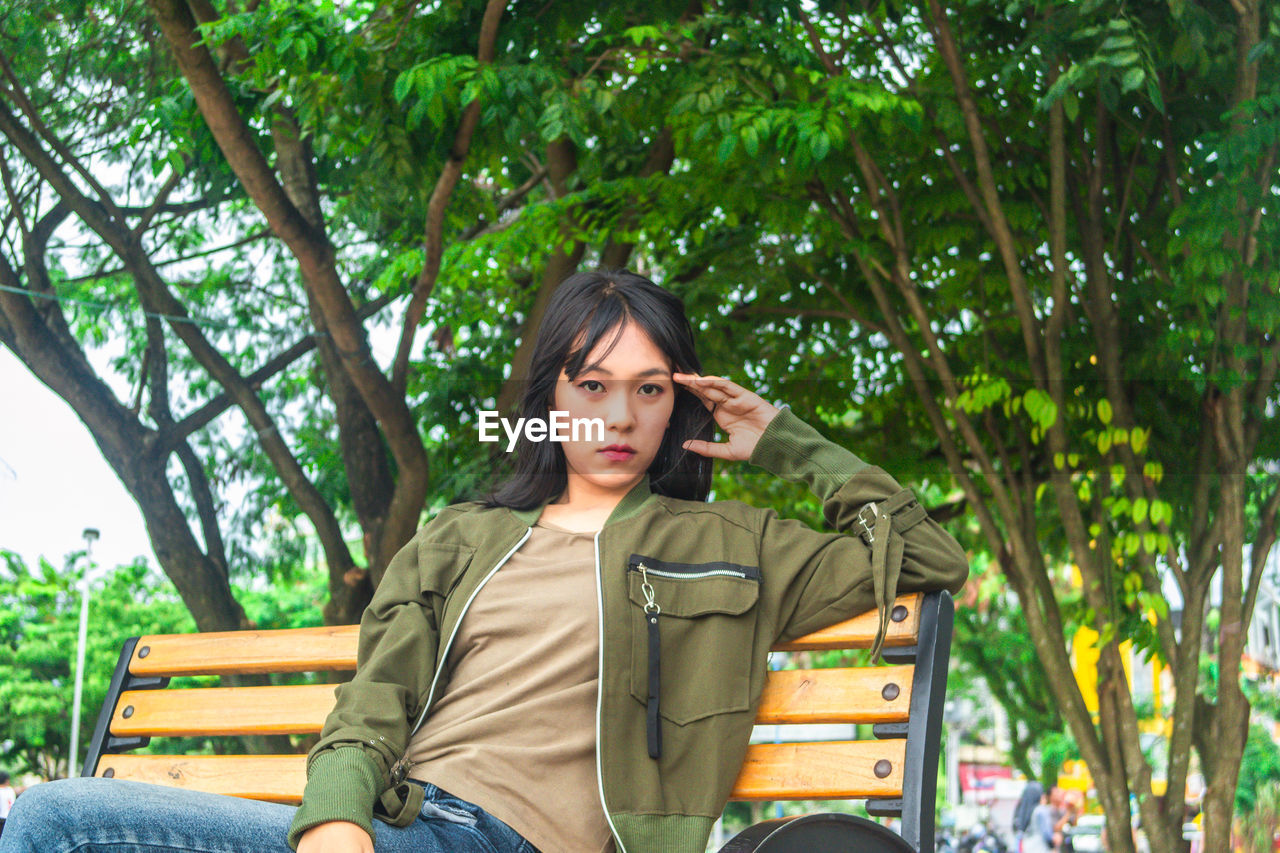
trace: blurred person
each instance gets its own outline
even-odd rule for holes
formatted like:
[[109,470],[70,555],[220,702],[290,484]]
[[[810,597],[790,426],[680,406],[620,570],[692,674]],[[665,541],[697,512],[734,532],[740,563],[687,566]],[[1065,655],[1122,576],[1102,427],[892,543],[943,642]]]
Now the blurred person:
[[1052,853],[1056,848],[1054,836],[1055,832],[1055,820],[1053,807],[1051,804],[1052,792],[1058,790],[1055,786],[1042,794],[1040,801],[1031,814],[1028,830],[1023,840],[1021,853]]
[[1054,825],[1054,837],[1057,850],[1061,853],[1075,853],[1069,834],[1070,830],[1077,822],[1081,809],[1080,796],[1078,791],[1067,792],[1057,787],[1059,795],[1060,813]]
[[0,769],[0,831],[1,833],[17,796],[14,788],[12,787],[10,774],[6,771]]
[[1012,827],[1017,848],[1022,848],[1022,840],[1029,830],[1032,814],[1039,804],[1044,793],[1044,788],[1040,782],[1032,780],[1025,785],[1015,808],[1012,821]]

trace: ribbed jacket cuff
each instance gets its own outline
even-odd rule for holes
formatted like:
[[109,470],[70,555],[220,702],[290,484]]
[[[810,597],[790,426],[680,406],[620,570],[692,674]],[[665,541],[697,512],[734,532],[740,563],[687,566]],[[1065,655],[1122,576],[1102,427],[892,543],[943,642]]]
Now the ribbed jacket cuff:
[[373,838],[373,805],[378,796],[379,774],[375,763],[358,747],[340,747],[316,756],[310,766],[301,804],[296,812],[288,833],[288,845],[296,851],[300,837],[305,831],[316,825],[331,821],[349,821],[362,827]]
[[610,815],[614,823],[619,838],[627,850],[642,853],[685,853],[705,850],[715,819],[710,817],[678,814],[614,814]]
[[785,405],[764,430],[748,461],[785,479],[806,484],[813,493],[825,501],[857,473],[870,465],[850,451],[825,437]]

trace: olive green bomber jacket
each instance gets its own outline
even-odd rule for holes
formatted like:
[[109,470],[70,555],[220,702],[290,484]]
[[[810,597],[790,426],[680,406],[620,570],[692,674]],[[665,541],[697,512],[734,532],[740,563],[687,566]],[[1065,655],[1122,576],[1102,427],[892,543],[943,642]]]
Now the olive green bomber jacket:
[[[601,625],[596,723],[598,789],[619,853],[700,853],[740,771],[763,688],[770,646],[876,608],[884,630],[891,601],[902,592],[942,588],[958,593],[970,570],[963,550],[888,473],[834,444],[784,406],[762,434],[749,460],[779,476],[805,484],[823,501],[824,517],[837,533],[824,532],[739,501],[693,502],[652,493],[647,474],[619,503],[595,537],[597,598]],[[287,838],[294,850],[304,830],[331,819],[353,821],[373,834],[373,818],[403,826],[417,817],[423,789],[404,781],[404,750],[448,678],[442,662],[469,602],[529,535],[542,507],[521,511],[466,502],[443,509],[393,558],[360,624],[356,675],[336,690],[336,703],[307,759],[307,786]],[[658,614],[660,681],[656,720],[661,748],[654,759],[649,702],[647,591]]]

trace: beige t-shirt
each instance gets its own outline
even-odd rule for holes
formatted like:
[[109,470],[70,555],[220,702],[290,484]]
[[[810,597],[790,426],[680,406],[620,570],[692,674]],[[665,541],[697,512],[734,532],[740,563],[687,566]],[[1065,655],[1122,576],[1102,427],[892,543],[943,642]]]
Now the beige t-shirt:
[[615,849],[596,783],[595,722],[599,645],[593,533],[575,533],[539,520],[526,541],[476,595],[459,626],[448,654],[449,681],[422,727],[412,736],[406,752],[413,764],[408,775],[480,805],[546,853],[598,853]]

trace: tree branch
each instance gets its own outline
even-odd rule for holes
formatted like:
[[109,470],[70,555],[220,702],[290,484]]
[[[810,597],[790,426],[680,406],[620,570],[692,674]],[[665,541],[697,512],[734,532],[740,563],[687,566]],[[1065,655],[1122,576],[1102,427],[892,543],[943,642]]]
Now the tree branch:
[[374,362],[366,338],[349,297],[337,273],[333,249],[325,233],[315,230],[290,200],[271,171],[253,133],[239,113],[226,84],[207,50],[195,44],[194,20],[183,0],[148,0],[209,129],[251,199],[264,214],[273,232],[282,239],[298,260],[302,279],[316,298],[345,367],[382,428],[402,474],[425,490],[427,464],[416,422],[403,399]]
[[[675,155],[673,136],[669,127],[663,126],[654,139],[645,160],[636,176],[643,179],[659,174],[667,174],[673,164]],[[627,263],[634,249],[634,242],[616,241],[612,234],[601,253],[600,264],[601,268],[621,268]],[[625,210],[613,233],[624,231],[632,227],[636,214],[636,208],[633,204]]]
[[[165,316],[175,334],[187,347],[192,355],[227,392],[241,409],[257,432],[261,445],[289,491],[316,528],[317,534],[331,559],[345,553],[347,564],[352,565],[346,544],[331,509],[308,478],[280,435],[265,406],[245,380],[224,356],[207,341],[197,325],[191,321],[184,305],[174,297],[149,260],[136,235],[121,220],[108,217],[103,206],[84,196],[70,179],[35,141],[0,106],[0,131],[12,140],[32,164],[90,228],[108,244],[132,274],[143,309]],[[155,432],[147,435],[148,445],[156,438]]]
[[[171,429],[161,431],[157,443],[163,450],[173,450],[177,444],[215,419],[235,404],[227,392],[223,391],[173,425]],[[270,379],[316,347],[318,334],[312,332],[269,360],[256,370],[246,376],[244,381],[255,391]],[[363,321],[391,302],[394,297],[389,294],[384,294],[371,302],[361,307],[357,313]]]
[[979,113],[945,12],[941,9],[937,0],[928,0],[930,26],[938,49],[950,74],[960,110],[966,127],[978,175],[978,187],[992,228],[991,235],[1002,258],[1029,362],[1038,383],[1042,385],[1044,374],[1040,344],[1041,328],[1029,296],[1029,290],[1019,263],[1014,236],[1005,215],[993,171],[989,152]]
[[475,237],[489,228],[498,224],[498,217],[517,204],[535,187],[546,177],[547,173],[545,167],[540,167],[522,184],[497,203],[495,212],[498,216],[493,223],[485,223],[482,218],[462,232],[459,237],[459,241],[465,242]]
[[1245,623],[1243,629],[1246,635],[1251,622],[1266,562],[1277,537],[1277,516],[1280,511],[1280,480],[1276,480],[1276,487],[1267,499],[1259,513],[1258,534],[1251,546],[1251,564],[1243,611]]
[[23,91],[20,82],[14,74],[3,51],[0,51],[0,70],[13,89],[0,88],[0,93],[8,96],[19,108],[27,118],[36,135],[41,139],[71,167],[86,183],[98,197],[96,201],[104,207],[109,215],[118,220],[122,218],[122,214],[115,205],[112,197],[64,144],[47,127],[41,120],[33,104]]
[[[406,389],[410,352],[429,297],[438,279],[443,252],[443,230],[444,216],[452,194],[460,178],[480,116],[481,102],[478,94],[463,110],[450,153],[428,202],[425,231],[425,263],[415,282],[409,304],[406,309],[400,339],[393,362],[391,386],[402,395]],[[482,69],[493,61],[499,23],[506,6],[506,0],[488,0],[481,23],[477,59],[478,67]]]
[[[152,263],[157,269],[186,262],[243,246],[271,236],[270,230],[264,228],[232,243],[192,253],[168,260]],[[118,276],[129,272],[125,266],[119,266],[111,269],[102,269],[91,274],[65,279],[65,283],[70,284]],[[135,228],[134,233],[138,233]]]

